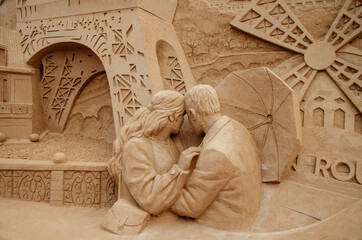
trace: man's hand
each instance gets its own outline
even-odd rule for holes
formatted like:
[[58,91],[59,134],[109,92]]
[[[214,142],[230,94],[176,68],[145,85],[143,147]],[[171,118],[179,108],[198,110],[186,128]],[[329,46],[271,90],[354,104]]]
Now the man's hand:
[[199,155],[201,150],[201,147],[190,147],[182,152],[180,156],[178,164],[177,164],[179,168],[180,168],[183,170],[189,170],[192,160],[194,157]]

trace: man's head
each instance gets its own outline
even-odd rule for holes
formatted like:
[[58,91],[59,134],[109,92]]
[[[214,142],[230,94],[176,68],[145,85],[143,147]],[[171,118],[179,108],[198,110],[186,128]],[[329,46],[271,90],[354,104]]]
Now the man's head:
[[220,112],[220,105],[217,94],[214,88],[209,85],[200,84],[195,86],[188,90],[185,96],[185,106],[188,117],[191,124],[196,134],[200,135],[204,132],[203,125],[205,119],[211,116]]

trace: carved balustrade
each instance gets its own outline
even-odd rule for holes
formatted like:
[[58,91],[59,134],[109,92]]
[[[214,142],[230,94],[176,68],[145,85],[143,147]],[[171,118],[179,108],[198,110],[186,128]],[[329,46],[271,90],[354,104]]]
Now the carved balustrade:
[[63,164],[55,164],[50,161],[18,160],[12,159],[0,159],[0,197],[19,199],[27,201],[48,202],[53,205],[61,206],[64,205],[83,206],[106,207],[112,205],[115,200],[115,183],[108,173],[106,163],[71,162]]

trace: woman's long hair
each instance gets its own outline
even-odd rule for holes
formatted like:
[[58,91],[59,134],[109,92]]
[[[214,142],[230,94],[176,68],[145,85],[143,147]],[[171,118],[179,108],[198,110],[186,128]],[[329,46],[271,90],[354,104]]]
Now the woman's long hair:
[[128,121],[120,130],[120,137],[115,140],[114,145],[114,156],[110,159],[108,169],[112,176],[118,180],[116,176],[121,169],[121,160],[123,153],[123,147],[132,137],[152,137],[156,135],[166,126],[169,121],[169,117],[173,115],[177,118],[179,115],[183,114],[185,110],[184,105],[184,98],[182,94],[171,90],[165,90],[157,93],[153,96],[152,101],[147,107],[143,107],[137,110],[133,116]]

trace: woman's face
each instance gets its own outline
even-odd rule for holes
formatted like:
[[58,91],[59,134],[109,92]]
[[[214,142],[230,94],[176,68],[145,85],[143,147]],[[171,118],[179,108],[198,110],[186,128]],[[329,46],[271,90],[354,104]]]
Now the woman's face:
[[178,134],[182,125],[184,121],[184,114],[179,114],[181,115],[176,116],[174,121],[171,123],[173,127],[172,130],[172,134]]

